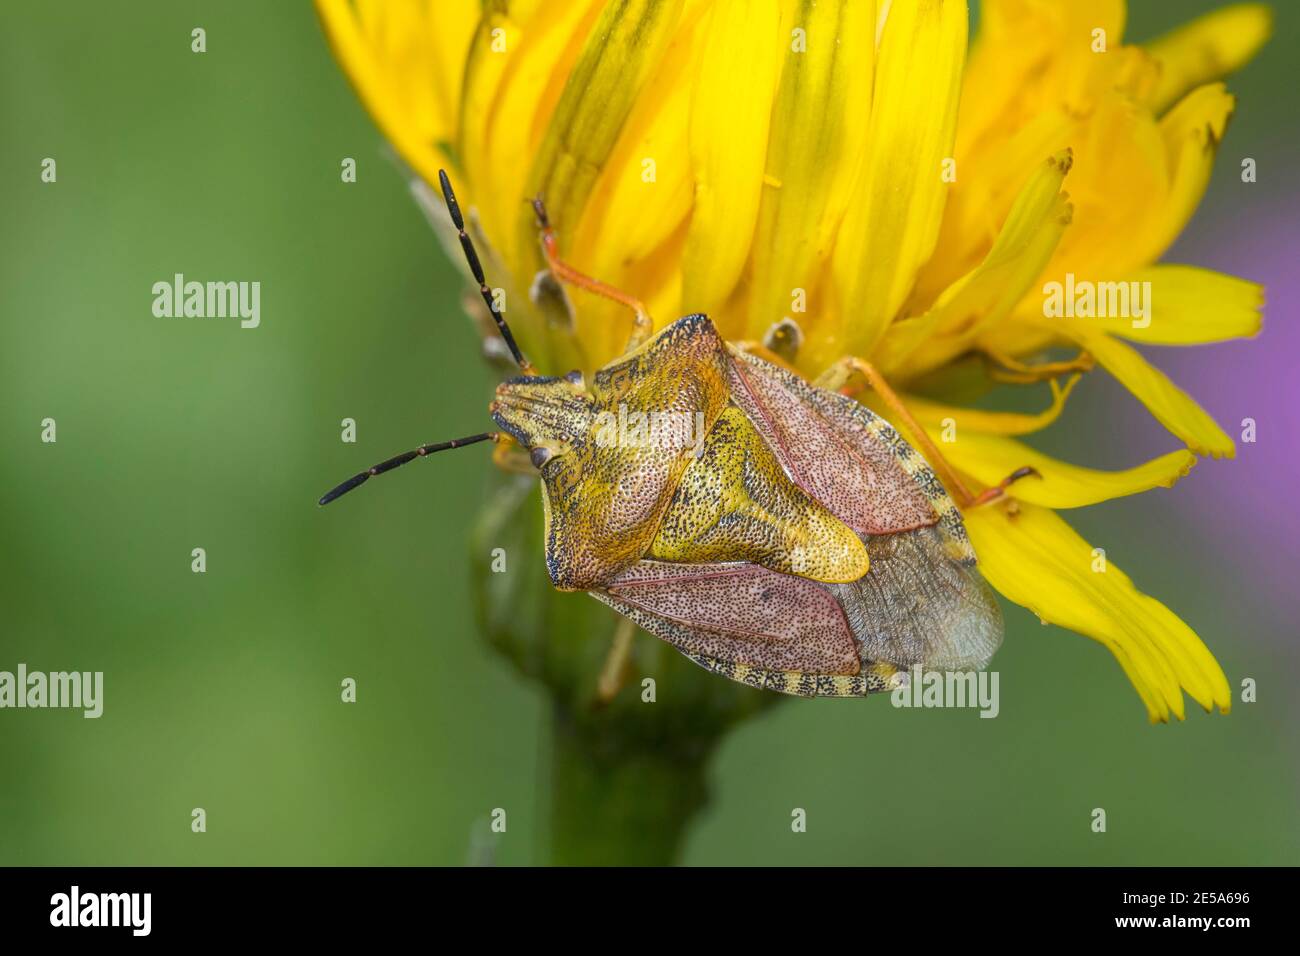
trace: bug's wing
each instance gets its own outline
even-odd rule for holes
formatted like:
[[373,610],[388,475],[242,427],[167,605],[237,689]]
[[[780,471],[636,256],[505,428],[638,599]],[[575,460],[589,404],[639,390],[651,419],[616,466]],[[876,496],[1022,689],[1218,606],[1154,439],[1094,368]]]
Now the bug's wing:
[[732,400],[751,420],[782,463],[793,482],[861,535],[894,534],[938,524],[948,557],[973,564],[975,560],[957,507],[927,463],[889,424],[853,399],[812,386],[797,376],[748,353],[733,349],[730,373]]
[[731,399],[743,410],[782,461],[794,482],[821,502],[856,531],[863,534],[894,533],[932,524],[937,519],[927,500],[898,462],[892,451],[880,443],[858,440],[824,414],[816,402],[817,389],[791,374],[747,353],[733,353]]
[[940,530],[932,527],[892,535],[870,536],[865,539],[870,560],[870,572],[851,584],[824,584],[837,597],[859,642],[863,659],[888,663],[904,671],[918,664],[930,671],[962,671],[984,669],[1002,641],[1003,623],[998,602],[978,571],[968,563],[948,559]]
[[847,620],[835,596],[818,583],[746,563],[680,564],[642,560],[593,595],[685,653],[778,672],[786,671],[820,675],[858,675],[862,661]]
[[918,664],[932,671],[983,669],[1001,642],[1002,618],[996,599],[974,567],[944,558],[942,538],[937,528],[866,538],[872,571],[852,584],[826,584],[744,563],[678,564],[645,560],[623,573],[606,589],[591,594],[714,673],[758,687],[805,696],[859,696],[892,689],[891,676]]
[[974,566],[976,562],[959,510],[925,460],[886,422],[852,399],[808,384],[800,378],[748,353],[732,350],[732,399],[759,429],[794,481],[860,534],[867,548],[871,570],[854,583],[825,585],[838,599],[861,646],[862,659],[907,669],[918,664],[932,670],[983,669],[1000,644],[1004,628],[997,600]]

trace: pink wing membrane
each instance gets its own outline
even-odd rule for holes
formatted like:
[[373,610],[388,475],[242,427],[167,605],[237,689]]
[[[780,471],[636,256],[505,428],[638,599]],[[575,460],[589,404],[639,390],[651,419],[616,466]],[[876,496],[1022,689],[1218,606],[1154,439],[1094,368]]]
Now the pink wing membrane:
[[742,409],[773,450],[794,482],[858,533],[867,535],[896,533],[934,524],[937,518],[926,497],[889,448],[879,443],[865,442],[837,427],[823,415],[809,397],[798,394],[798,388],[813,389],[769,364],[734,355],[730,371],[732,400]]
[[606,590],[616,606],[643,627],[685,651],[764,668],[819,674],[857,674],[861,666],[857,645],[841,607],[831,594],[814,582],[747,563],[728,563],[683,565],[643,560],[618,577]]

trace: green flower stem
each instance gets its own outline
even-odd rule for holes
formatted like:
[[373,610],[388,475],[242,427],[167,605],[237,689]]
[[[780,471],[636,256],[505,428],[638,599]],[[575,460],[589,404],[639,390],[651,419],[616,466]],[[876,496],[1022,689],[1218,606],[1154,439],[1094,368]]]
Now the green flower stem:
[[705,779],[707,755],[675,757],[648,748],[612,749],[596,738],[610,736],[596,727],[573,721],[558,707],[552,718],[550,863],[562,865],[669,865],[679,862],[688,827],[709,799]]

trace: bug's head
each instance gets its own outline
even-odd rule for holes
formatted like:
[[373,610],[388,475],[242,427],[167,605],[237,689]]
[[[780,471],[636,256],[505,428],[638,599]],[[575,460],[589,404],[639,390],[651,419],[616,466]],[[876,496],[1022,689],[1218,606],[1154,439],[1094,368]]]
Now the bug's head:
[[580,372],[575,371],[559,377],[523,376],[507,380],[498,386],[495,398],[489,407],[490,414],[500,427],[528,450],[533,466],[542,471],[550,461],[569,454],[585,443],[595,418],[596,408]]
[[[524,375],[501,384],[489,411],[505,432],[529,450],[532,463],[538,469],[551,492],[567,494],[573,490],[583,470],[577,456],[570,452],[587,448],[585,437],[594,417],[594,407],[579,371],[560,377],[538,377],[531,363],[524,357],[488,285],[480,261],[446,171],[439,170],[439,178],[447,208],[469,268],[506,347]],[[505,437],[499,433],[487,432],[448,441],[427,444],[380,462],[341,483],[318,499],[322,506],[338,499],[372,478],[430,454],[487,441],[498,442]]]

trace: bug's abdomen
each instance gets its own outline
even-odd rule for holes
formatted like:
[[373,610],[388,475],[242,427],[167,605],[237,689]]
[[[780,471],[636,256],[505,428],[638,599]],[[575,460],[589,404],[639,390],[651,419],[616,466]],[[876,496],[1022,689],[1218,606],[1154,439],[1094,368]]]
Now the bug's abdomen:
[[806,697],[864,697],[870,694],[894,690],[894,676],[898,671],[888,665],[873,665],[863,669],[860,674],[851,676],[815,674],[804,672],[776,670],[728,661],[699,654],[686,653],[691,660],[713,673],[757,688]]

